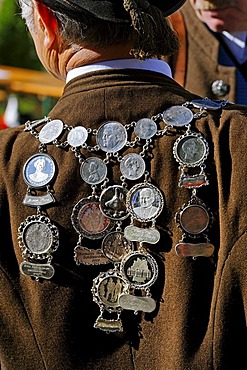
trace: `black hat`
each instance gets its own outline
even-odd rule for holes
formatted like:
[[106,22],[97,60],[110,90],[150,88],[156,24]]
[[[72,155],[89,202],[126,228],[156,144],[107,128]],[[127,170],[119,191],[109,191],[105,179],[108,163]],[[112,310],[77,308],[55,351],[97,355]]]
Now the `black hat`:
[[[38,0],[52,9],[66,14],[71,17],[76,19],[80,19],[80,13],[86,10],[92,14],[96,17],[104,20],[109,21],[120,23],[130,22],[130,18],[128,12],[125,11],[123,5],[123,0],[56,0]],[[164,14],[166,16],[170,15],[178,9],[184,4],[186,0],[138,0],[138,6],[142,9],[147,9],[147,4],[154,6],[161,10]],[[142,8],[142,4],[144,5]]]

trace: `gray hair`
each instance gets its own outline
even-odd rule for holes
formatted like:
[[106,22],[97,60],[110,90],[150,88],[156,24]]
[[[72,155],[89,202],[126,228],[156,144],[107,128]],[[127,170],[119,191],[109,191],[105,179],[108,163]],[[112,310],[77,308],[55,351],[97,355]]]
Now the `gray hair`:
[[[88,12],[80,16],[80,20],[76,20],[71,18],[65,14],[48,8],[58,21],[58,31],[65,41],[65,47],[78,48],[88,45],[103,48],[109,46],[120,45],[124,45],[128,42],[133,45],[133,49],[129,51],[136,59],[145,59],[151,57],[158,57],[171,55],[177,51],[179,47],[179,42],[176,34],[170,26],[169,20],[165,18],[162,12],[156,8],[150,6],[150,14],[146,15],[145,22],[146,28],[143,33],[137,31],[133,25],[131,26],[127,23],[118,23],[105,21],[97,18]],[[33,7],[33,0],[18,0],[22,11],[22,15],[29,29],[34,32]]]

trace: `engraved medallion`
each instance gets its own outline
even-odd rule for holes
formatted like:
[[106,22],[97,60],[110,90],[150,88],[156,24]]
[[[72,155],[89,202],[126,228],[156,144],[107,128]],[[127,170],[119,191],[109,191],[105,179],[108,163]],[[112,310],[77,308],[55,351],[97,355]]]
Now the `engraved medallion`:
[[122,308],[128,310],[132,310],[136,313],[139,311],[149,313],[154,311],[156,307],[156,303],[154,299],[150,297],[146,297],[136,296],[130,294],[126,294],[124,293],[119,296],[119,303]]
[[118,299],[121,294],[129,288],[127,284],[119,272],[114,270],[108,270],[110,271],[100,273],[93,281],[93,285],[92,289],[93,299],[99,306],[104,308],[110,312],[116,312],[122,309],[119,307]]
[[214,247],[211,243],[205,242],[207,243],[194,243],[179,242],[175,247],[175,251],[178,256],[183,257],[210,257],[213,255],[214,251]]
[[189,133],[182,136],[178,138],[174,144],[173,151],[174,156],[177,161],[181,164],[191,167],[200,166],[204,162],[207,157],[208,153],[208,146],[207,142],[201,135],[194,133]]
[[104,240],[102,242],[102,250],[105,256],[111,261],[115,263],[121,262],[123,256],[133,250],[133,245],[130,241],[125,238],[123,232],[113,231],[105,236]]
[[114,223],[102,213],[100,209],[99,202],[95,200],[90,200],[86,198],[79,201],[74,207],[72,212],[71,219],[73,225],[76,231],[89,239],[99,239],[105,237],[106,233],[110,231],[114,225]]
[[157,218],[160,214],[163,208],[164,203],[162,194],[160,190],[152,184],[148,183],[141,183],[143,184],[138,184],[131,188],[127,194],[126,201],[127,208],[129,212],[133,217],[141,222],[146,222],[151,221]]
[[108,333],[115,332],[122,332],[123,330],[122,322],[119,318],[114,320],[115,319],[105,319],[100,315],[95,322],[94,327],[95,328],[99,329]]
[[132,225],[130,225],[124,228],[124,235],[128,240],[135,241],[142,243],[156,244],[160,239],[160,234],[158,230],[152,227],[153,228],[142,228]]
[[184,106],[172,106],[164,111],[163,114],[163,120],[167,125],[172,126],[179,127],[187,125],[193,120],[194,116],[193,112],[188,108]]
[[129,153],[123,157],[121,162],[120,165],[120,170],[123,176],[128,179],[131,180],[136,180],[140,178],[144,174],[145,170],[145,162],[143,158],[139,155],[135,153]]
[[208,212],[204,206],[197,204],[192,204],[183,208],[179,214],[177,216],[177,221],[185,232],[189,234],[195,235],[199,234],[203,232],[207,229],[209,225],[210,217]]
[[63,122],[61,120],[57,119],[56,119],[46,123],[41,130],[39,134],[39,141],[43,144],[47,144],[52,142],[60,136],[63,130],[64,126]]
[[58,230],[56,226],[51,223],[49,218],[45,216],[41,215],[33,215],[28,217],[25,221],[21,223],[18,229],[18,239],[20,248],[32,258],[47,258],[48,254],[52,253],[57,249],[59,244],[58,237]]
[[100,200],[100,207],[103,214],[113,220],[122,220],[128,217],[129,215],[126,209],[126,199],[127,189],[122,187],[123,186],[115,185],[107,188],[101,193]]
[[89,249],[78,245],[74,250],[74,259],[77,265],[81,264],[88,265],[97,265],[106,264],[110,262],[108,258],[104,255],[101,249]]
[[147,288],[151,286],[156,280],[158,275],[158,266],[156,261],[151,255],[147,253],[142,253],[137,251],[130,253],[124,257],[121,263],[120,270],[124,278],[128,283],[132,287],[138,289]]
[[79,126],[72,128],[69,132],[67,138],[67,142],[73,147],[78,147],[83,145],[86,141],[88,137],[88,133],[85,127],[81,126]]
[[97,184],[98,184],[104,181],[107,175],[107,167],[106,165],[100,158],[96,157],[89,157],[81,164],[80,173],[83,180],[87,183],[92,185]]
[[109,121],[100,126],[100,127],[96,136],[96,140],[101,150],[108,153],[112,153],[117,152],[122,149],[125,145],[127,141],[127,132],[124,126],[120,123],[116,121]]
[[48,194],[38,196],[36,195],[26,194],[23,201],[23,204],[28,206],[31,207],[35,207],[48,205],[55,202],[55,198],[54,197],[51,193],[46,193]]
[[199,173],[201,174],[194,175],[188,176],[190,175],[181,175],[180,179],[179,180],[179,184],[177,184],[181,187],[188,188],[197,188],[203,186],[205,186],[209,184],[207,177],[204,173]]
[[134,129],[136,136],[137,136],[141,139],[147,139],[145,140],[152,138],[157,132],[157,126],[155,122],[152,119],[148,118],[144,118],[137,121],[135,126]]
[[38,264],[32,263],[25,261],[23,261],[20,265],[20,270],[22,274],[28,276],[33,277],[36,279],[51,279],[54,275],[55,271],[52,265],[48,264]]
[[52,181],[55,175],[56,170],[55,163],[52,157],[44,153],[38,153],[29,158],[26,162],[23,169],[23,176],[24,180],[28,186],[35,188],[40,188],[44,187]]

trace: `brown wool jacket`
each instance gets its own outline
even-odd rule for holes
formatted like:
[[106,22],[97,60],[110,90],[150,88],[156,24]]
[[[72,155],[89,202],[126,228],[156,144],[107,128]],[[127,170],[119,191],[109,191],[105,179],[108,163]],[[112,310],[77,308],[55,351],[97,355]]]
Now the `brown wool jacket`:
[[[1,281],[0,298],[0,361],[2,370],[172,370],[247,369],[247,335],[246,324],[247,302],[246,201],[246,152],[247,108],[230,105],[219,111],[212,111],[192,127],[193,131],[202,132],[209,145],[210,153],[206,161],[206,170],[210,185],[198,189],[198,196],[213,212],[214,222],[207,236],[216,248],[213,257],[185,258],[176,256],[174,248],[183,235],[174,220],[174,216],[183,204],[189,201],[191,190],[178,187],[179,169],[172,153],[173,144],[182,132],[155,139],[151,167],[152,182],[161,189],[164,197],[164,210],[156,222],[161,234],[160,243],[150,246],[149,250],[159,265],[159,276],[150,290],[158,306],[152,313],[135,315],[132,311],[124,311],[121,316],[124,329],[123,333],[108,334],[92,327],[99,314],[99,307],[92,299],[91,288],[93,279],[101,272],[111,269],[113,264],[94,266],[76,265],[73,256],[78,237],[71,224],[70,217],[74,205],[82,198],[90,195],[90,186],[82,181],[77,160],[72,152],[48,144],[47,152],[55,159],[58,168],[57,177],[53,186],[56,203],[46,210],[50,220],[57,225],[60,235],[60,246],[53,256],[52,264],[56,270],[52,280],[36,281],[21,274],[19,268],[22,258],[17,239],[18,226],[30,215],[35,214],[36,210],[22,204],[27,188],[22,175],[23,167],[28,158],[38,152],[38,140],[20,127],[0,131],[0,220],[1,230],[0,253],[0,277]],[[53,119],[58,118],[68,125],[97,128],[105,121],[116,120],[124,124],[161,113],[168,107],[189,101],[194,97],[169,78],[157,73],[134,70],[109,70],[76,78],[67,84],[63,95],[49,115]],[[100,247],[100,241],[91,242],[83,238],[83,245],[92,248]],[[119,184],[119,178],[115,175],[115,182]]]
[[[183,40],[181,43],[181,50],[179,51],[178,58],[182,60],[176,64],[176,67],[173,66],[173,75],[177,69],[183,68],[185,73],[181,73],[179,80],[183,81],[182,84],[186,89],[196,94],[213,99],[228,99],[229,101],[236,102],[236,66],[223,66],[218,63],[219,47],[220,45],[217,39],[205,26],[197,17],[191,5],[188,1],[179,11],[183,18],[185,32],[178,28],[181,21],[177,21],[174,24],[175,29],[183,34]],[[226,94],[221,96],[213,92],[212,85],[215,81],[223,81],[223,85],[226,90]],[[170,59],[168,63],[172,66],[175,60]]]

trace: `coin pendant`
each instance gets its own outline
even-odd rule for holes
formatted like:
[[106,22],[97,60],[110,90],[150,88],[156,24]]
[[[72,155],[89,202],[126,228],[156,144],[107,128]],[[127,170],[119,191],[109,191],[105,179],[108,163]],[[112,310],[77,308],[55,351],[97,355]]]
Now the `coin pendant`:
[[64,126],[63,122],[61,120],[57,119],[56,119],[46,123],[40,131],[39,135],[39,139],[40,143],[45,144],[51,143],[52,142],[60,136],[63,130]]
[[125,145],[127,141],[127,132],[124,126],[120,123],[116,121],[109,121],[100,126],[97,133],[96,138],[97,144],[99,145],[100,149],[104,151],[104,152],[111,153],[117,152],[122,149]]
[[158,188],[153,185],[149,183],[141,183],[143,184],[138,184],[131,188],[127,194],[126,201],[126,205],[129,212],[133,217],[141,222],[146,222],[151,221],[157,218],[160,214],[163,208],[164,202],[163,197],[161,192]]
[[187,206],[183,208],[179,214],[177,216],[177,221],[185,232],[189,234],[195,235],[199,234],[203,232],[208,228],[210,220],[210,218],[209,214],[207,210],[204,206],[197,204],[193,204]]
[[56,172],[56,168],[54,159],[50,156],[44,153],[38,153],[29,158],[26,162],[23,169],[23,176],[24,180],[28,186],[35,188],[40,188],[44,187],[50,183],[54,177]]
[[106,235],[102,242],[102,250],[105,256],[111,261],[115,263],[120,263],[123,257],[123,256],[133,250],[133,245],[131,241],[127,240],[122,232],[114,231]]
[[80,173],[83,180],[87,183],[92,185],[97,184],[98,184],[104,181],[107,175],[107,167],[105,164],[100,158],[96,157],[89,157],[81,164]]
[[121,162],[120,165],[120,170],[123,176],[128,179],[131,180],[136,180],[140,178],[144,174],[145,170],[145,162],[143,158],[139,155],[135,153],[129,153],[123,157]]
[[32,258],[47,258],[48,254],[49,254],[57,250],[59,244],[58,235],[59,235],[57,227],[51,223],[49,218],[45,216],[41,215],[33,215],[28,217],[25,221],[21,223],[18,229],[18,239],[20,248]]
[[71,219],[73,225],[76,231],[89,239],[99,239],[105,237],[106,233],[110,231],[115,224],[101,212],[98,201],[94,201],[84,198],[77,203],[74,207],[72,212]]
[[81,126],[79,126],[72,128],[69,132],[67,137],[67,141],[71,147],[78,147],[83,145],[86,141],[88,137],[88,133],[85,127]]
[[164,111],[163,114],[163,120],[167,125],[172,126],[179,127],[188,125],[193,119],[194,117],[193,112],[188,108],[184,106],[172,106]]
[[114,185],[107,188],[101,193],[100,200],[100,207],[103,214],[113,220],[122,220],[128,217],[128,213],[126,209],[126,199],[127,189],[123,188],[123,187],[118,185]]
[[120,270],[121,274],[131,287],[138,289],[145,289],[149,287],[156,281],[158,274],[158,266],[156,261],[151,255],[147,253],[142,253],[137,251],[135,252],[131,252],[123,258],[121,263]]
[[204,162],[207,157],[208,153],[208,144],[206,140],[199,134],[195,133],[190,133],[181,136],[175,141],[173,149],[173,153],[176,160],[181,164],[191,167],[200,166]]
[[108,270],[110,271],[100,273],[93,281],[92,291],[94,303],[95,301],[100,307],[104,307],[107,311],[111,312],[115,312],[119,311],[120,307],[118,301],[119,295],[128,289],[128,285],[119,272],[114,270]]
[[155,122],[152,119],[148,118],[144,118],[137,121],[135,126],[134,129],[136,136],[137,136],[141,139],[147,139],[145,140],[152,138],[157,132],[157,126]]

